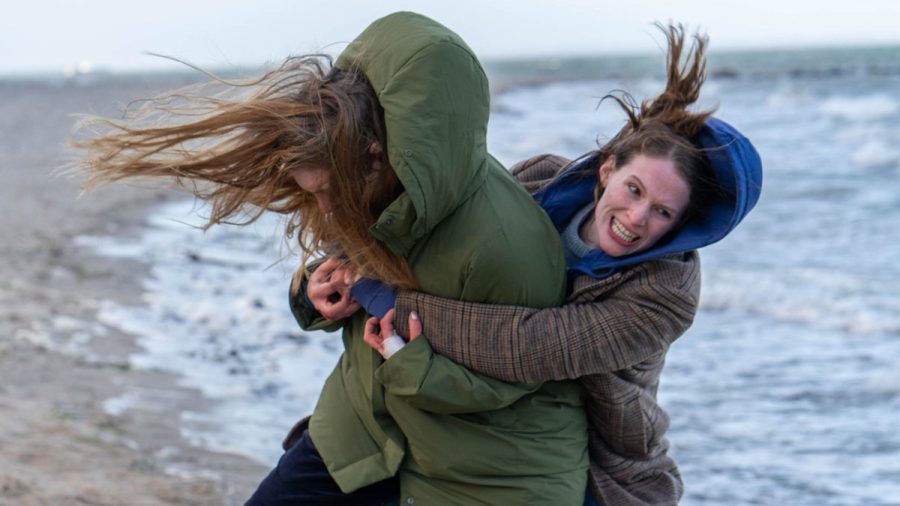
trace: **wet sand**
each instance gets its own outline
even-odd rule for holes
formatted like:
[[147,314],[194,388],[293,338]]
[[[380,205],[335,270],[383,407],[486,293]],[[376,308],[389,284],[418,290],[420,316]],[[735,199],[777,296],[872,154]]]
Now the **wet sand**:
[[[0,82],[0,331],[0,505],[83,505],[242,504],[268,469],[242,456],[209,452],[191,445],[178,432],[183,410],[201,411],[209,403],[198,392],[180,387],[171,374],[131,370],[127,356],[137,348],[133,338],[96,322],[95,315],[101,300],[140,304],[140,281],[147,267],[136,262],[98,257],[73,242],[77,236],[98,234],[136,237],[148,211],[156,203],[184,196],[176,191],[116,185],[79,198],[78,181],[51,174],[66,160],[65,146],[77,113],[113,114],[126,101],[185,83],[178,77],[103,83]],[[108,402],[127,390],[140,392],[141,403],[123,410]]]

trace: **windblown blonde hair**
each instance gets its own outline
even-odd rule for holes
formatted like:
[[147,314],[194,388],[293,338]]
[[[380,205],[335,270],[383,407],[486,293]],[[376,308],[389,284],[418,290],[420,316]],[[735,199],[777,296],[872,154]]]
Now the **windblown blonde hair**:
[[[416,288],[416,282],[407,263],[368,233],[382,211],[403,191],[383,151],[372,146],[387,147],[382,107],[362,72],[336,70],[327,56],[290,57],[279,68],[249,82],[212,81],[209,85],[181,90],[144,101],[120,122],[94,117],[81,124],[93,134],[73,143],[85,153],[77,166],[88,174],[86,189],[126,178],[170,178],[213,206],[206,228],[219,223],[250,224],[268,210],[288,215],[285,237],[297,237],[305,265],[312,256],[327,254],[343,256],[359,273],[404,288]],[[329,176],[330,213],[321,212],[314,196],[298,187],[290,172],[295,169],[327,169]],[[225,87],[225,91],[212,95],[204,94],[213,83]]]

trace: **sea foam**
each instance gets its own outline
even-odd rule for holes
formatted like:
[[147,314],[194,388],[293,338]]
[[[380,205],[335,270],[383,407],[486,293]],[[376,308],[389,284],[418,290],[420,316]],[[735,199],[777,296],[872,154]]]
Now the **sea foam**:
[[888,118],[895,115],[900,107],[896,99],[882,94],[863,96],[838,96],[827,99],[820,106],[820,110],[827,115],[839,119],[856,120],[854,121]]
[[875,167],[894,166],[900,158],[900,154],[897,150],[881,140],[869,140],[862,145],[852,154],[851,159],[854,164],[863,167]]
[[[302,333],[287,309],[288,286],[292,270],[286,262],[278,263],[280,222],[268,216],[247,230],[221,226],[204,234],[197,228],[202,222],[191,202],[179,202],[167,205],[152,217],[148,230],[138,241],[124,243],[116,238],[82,238],[81,244],[90,244],[104,254],[134,258],[151,264],[151,276],[144,281],[144,305],[132,308],[107,300],[100,309],[98,319],[104,324],[136,335],[143,351],[130,357],[133,368],[170,371],[179,374],[183,385],[195,388],[219,402],[213,413],[186,413],[183,432],[189,440],[216,449],[242,453],[268,465],[273,463],[281,451],[279,443],[287,429],[300,417],[310,414],[324,380],[336,362],[342,348],[339,335],[322,332]],[[112,413],[119,413],[141,399],[127,395],[108,402],[105,408]]]

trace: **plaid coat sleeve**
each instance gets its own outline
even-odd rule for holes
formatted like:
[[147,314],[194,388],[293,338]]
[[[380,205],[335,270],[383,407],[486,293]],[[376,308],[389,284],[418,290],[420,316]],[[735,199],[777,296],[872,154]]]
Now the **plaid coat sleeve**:
[[512,174],[529,193],[533,194],[541,189],[552,180],[554,176],[570,163],[570,160],[553,154],[542,154],[517,163],[509,170]]
[[642,264],[599,282],[586,277],[579,278],[567,304],[563,307],[542,309],[462,302],[401,290],[396,303],[396,321],[405,321],[411,311],[418,311],[423,324],[423,333],[435,351],[469,368],[506,381],[526,382],[568,379],[626,369],[659,355],[692,324],[699,295],[699,261],[695,252],[685,258],[656,260]]
[[[421,318],[425,336],[435,351],[469,368],[505,381],[527,382],[568,379],[630,368],[660,354],[692,324],[699,296],[700,278],[699,260],[695,251],[685,255],[646,262],[599,281],[585,276],[575,279],[566,306],[543,309],[463,302],[402,290],[397,299],[395,321],[405,322],[410,311],[416,310]],[[567,161],[559,156],[541,155],[516,165],[512,172],[533,191],[540,189]]]

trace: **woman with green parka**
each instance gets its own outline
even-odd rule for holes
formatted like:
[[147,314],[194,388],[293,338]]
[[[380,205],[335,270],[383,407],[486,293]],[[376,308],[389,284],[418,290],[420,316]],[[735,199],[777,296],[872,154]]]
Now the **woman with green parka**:
[[[250,98],[199,97],[179,111],[161,101],[152,101],[132,123],[103,122],[110,131],[82,142],[93,184],[137,176],[167,176],[186,184],[199,197],[213,203],[210,225],[230,220],[251,209],[250,222],[267,209],[288,215],[287,235],[296,235],[306,263],[314,256],[331,255],[366,277],[444,297],[468,301],[548,307],[562,303],[565,290],[565,262],[558,234],[548,217],[486,149],[489,94],[487,79],[475,55],[456,34],[425,16],[398,12],[373,22],[340,56],[331,69],[324,58],[291,58],[279,69],[250,84],[257,90]],[[390,365],[362,340],[367,317],[362,311],[339,321],[328,321],[306,293],[305,284],[316,271],[304,268],[294,279],[291,301],[295,317],[305,329],[343,327],[344,352],[324,387],[311,418],[294,429],[280,462],[247,504],[378,504],[399,497],[404,504],[581,504],[587,481],[587,426],[579,388],[573,381],[507,383],[474,373],[440,356],[429,357],[427,370]],[[159,112],[182,121],[146,125],[146,118],[159,119]]]

